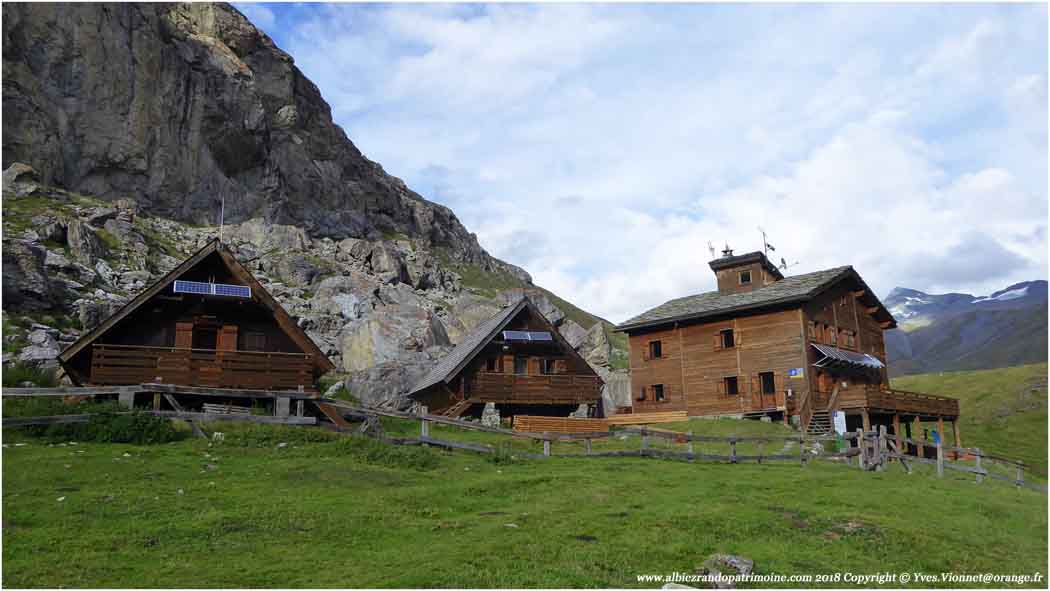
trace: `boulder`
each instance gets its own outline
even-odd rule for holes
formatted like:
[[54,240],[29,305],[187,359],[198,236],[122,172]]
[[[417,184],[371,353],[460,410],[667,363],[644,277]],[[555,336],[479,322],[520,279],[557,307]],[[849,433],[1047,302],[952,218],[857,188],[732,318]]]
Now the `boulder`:
[[581,346],[585,343],[589,335],[588,331],[573,320],[569,319],[564,321],[558,329],[563,338],[567,341],[569,345],[575,349],[579,350]]
[[39,176],[36,170],[32,167],[26,164],[19,162],[14,162],[2,173],[2,189],[6,192],[10,192],[19,197],[30,195],[38,190],[40,186]]
[[64,288],[61,283],[52,281],[50,274],[45,268],[46,250],[42,246],[22,240],[4,240],[2,251],[3,270],[2,275],[3,301],[5,310],[16,308],[24,310],[50,310],[63,300]]
[[95,229],[79,219],[71,219],[67,226],[67,241],[71,255],[76,261],[89,265],[106,254],[107,250],[104,244],[96,233]]
[[606,334],[604,325],[600,322],[596,322],[587,333],[587,337],[583,345],[580,349],[580,352],[591,366],[608,366],[611,352],[611,346]]
[[404,282],[408,281],[408,275],[400,252],[389,243],[383,241],[373,247],[369,261],[370,268],[374,274],[378,276],[381,281],[388,283]]

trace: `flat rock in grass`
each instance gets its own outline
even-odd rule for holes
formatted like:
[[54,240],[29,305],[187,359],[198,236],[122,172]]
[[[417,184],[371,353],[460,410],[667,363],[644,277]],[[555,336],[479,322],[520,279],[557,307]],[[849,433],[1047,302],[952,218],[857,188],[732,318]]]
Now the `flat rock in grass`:
[[[727,576],[752,574],[754,565],[753,560],[741,556],[717,553],[707,558],[696,573],[702,575],[720,575]],[[709,587],[721,589],[736,589],[735,581],[719,580],[710,582]]]
[[670,582],[672,583],[665,583],[662,587],[662,589],[697,589],[699,588],[686,585],[680,583],[676,583]]

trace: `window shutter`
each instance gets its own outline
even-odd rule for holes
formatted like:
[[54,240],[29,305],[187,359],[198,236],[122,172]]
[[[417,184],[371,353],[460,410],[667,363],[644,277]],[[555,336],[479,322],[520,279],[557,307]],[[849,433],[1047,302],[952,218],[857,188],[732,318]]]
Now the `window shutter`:
[[734,330],[733,332],[734,342],[734,346],[738,346],[742,345],[742,333]]
[[218,336],[217,350],[232,351],[236,350],[237,346],[238,327],[235,325],[223,325]]
[[176,326],[175,347],[180,348],[191,348],[192,344],[193,322],[177,322]]
[[643,361],[647,361],[650,360],[650,346],[648,342],[646,342],[642,352],[642,357]]
[[644,386],[640,388],[640,392],[638,397],[637,400],[640,401],[645,401],[646,399],[646,389]]
[[726,387],[726,383],[724,378],[717,381],[717,393],[721,395],[727,395]]
[[714,335],[714,350],[720,350],[722,347],[722,336],[720,332],[716,332]]
[[756,374],[751,376],[751,393],[753,394],[761,392],[761,381],[759,376]]

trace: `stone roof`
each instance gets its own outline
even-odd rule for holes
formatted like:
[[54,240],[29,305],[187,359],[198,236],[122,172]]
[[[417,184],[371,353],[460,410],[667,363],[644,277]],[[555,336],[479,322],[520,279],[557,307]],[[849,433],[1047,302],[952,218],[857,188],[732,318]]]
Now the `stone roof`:
[[463,364],[468,361],[509,321],[526,306],[527,299],[521,298],[480,324],[461,341],[409,390],[409,396],[453,377]]
[[785,278],[749,292],[724,294],[717,291],[688,296],[668,301],[620,324],[616,328],[621,331],[657,325],[667,322],[699,318],[732,312],[758,309],[778,305],[806,301],[848,274],[855,272],[851,266],[843,266]]

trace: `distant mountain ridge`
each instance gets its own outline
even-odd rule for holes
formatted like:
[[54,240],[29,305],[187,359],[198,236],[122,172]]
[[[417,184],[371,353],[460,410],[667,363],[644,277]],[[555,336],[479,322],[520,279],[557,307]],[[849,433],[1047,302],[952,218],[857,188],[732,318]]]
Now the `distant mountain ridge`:
[[885,304],[898,321],[899,329],[886,333],[886,344],[891,374],[898,375],[944,371],[994,368],[1047,361],[1047,280],[1038,280],[1014,284],[986,296],[977,296],[962,293],[932,294],[905,288],[895,288],[885,300]]

